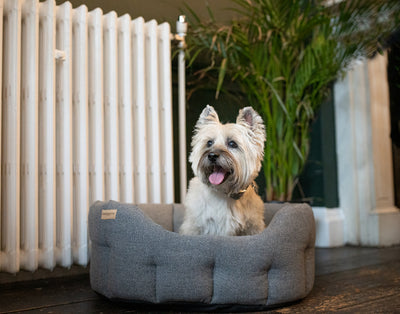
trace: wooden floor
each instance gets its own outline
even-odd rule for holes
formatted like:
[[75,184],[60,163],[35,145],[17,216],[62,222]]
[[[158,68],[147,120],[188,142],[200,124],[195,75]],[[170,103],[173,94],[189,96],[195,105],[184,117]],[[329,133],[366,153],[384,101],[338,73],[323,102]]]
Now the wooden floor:
[[[316,274],[314,287],[311,293],[304,299],[293,304],[273,309],[273,313],[299,312],[303,313],[328,312],[363,313],[400,313],[400,247],[380,248],[343,247],[332,249],[316,249]],[[74,267],[66,277],[65,270],[57,269],[51,273],[42,270],[33,274],[22,272],[15,276],[0,272],[0,313],[28,311],[42,313],[114,313],[139,312],[130,305],[113,303],[99,296],[90,289],[88,270]],[[141,309],[142,313],[147,309]],[[53,278],[42,278],[51,276]]]

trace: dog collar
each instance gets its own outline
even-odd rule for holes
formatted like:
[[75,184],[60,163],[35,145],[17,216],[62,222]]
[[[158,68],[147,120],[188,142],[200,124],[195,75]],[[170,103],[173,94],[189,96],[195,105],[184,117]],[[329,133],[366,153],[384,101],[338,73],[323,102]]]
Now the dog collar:
[[247,188],[239,191],[240,192],[229,194],[230,197],[235,200],[239,200],[243,195],[250,187],[254,188],[255,187],[255,183],[253,181]]

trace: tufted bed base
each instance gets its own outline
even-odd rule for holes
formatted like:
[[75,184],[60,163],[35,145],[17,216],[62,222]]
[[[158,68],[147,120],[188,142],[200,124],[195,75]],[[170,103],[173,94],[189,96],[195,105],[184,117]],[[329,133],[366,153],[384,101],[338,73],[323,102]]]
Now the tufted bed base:
[[145,305],[172,305],[204,310],[245,309],[260,310],[303,298],[311,291],[314,281],[314,259],[315,225],[311,208],[305,204],[265,204],[265,220],[268,227],[259,235],[234,237],[222,236],[185,236],[177,233],[183,217],[184,209],[182,205],[138,205],[111,202],[97,202],[91,206],[89,216],[89,228],[91,243],[91,256],[90,275],[92,288],[101,295],[111,299]]

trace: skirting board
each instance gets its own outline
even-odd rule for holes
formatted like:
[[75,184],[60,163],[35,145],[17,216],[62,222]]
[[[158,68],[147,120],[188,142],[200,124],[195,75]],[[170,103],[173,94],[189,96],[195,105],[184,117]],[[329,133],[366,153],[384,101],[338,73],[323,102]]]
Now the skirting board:
[[344,235],[344,217],[343,213],[341,209],[334,208],[316,207],[312,207],[315,219],[316,225],[316,247],[322,248],[343,246],[345,244]]

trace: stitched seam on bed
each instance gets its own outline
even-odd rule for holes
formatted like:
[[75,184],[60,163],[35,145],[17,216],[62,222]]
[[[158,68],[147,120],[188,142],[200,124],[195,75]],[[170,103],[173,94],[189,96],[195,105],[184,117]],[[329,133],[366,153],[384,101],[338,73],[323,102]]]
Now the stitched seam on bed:
[[157,291],[158,283],[158,267],[156,263],[154,261],[154,270],[155,274],[154,281],[154,297],[155,303],[159,303],[158,295]]
[[215,255],[214,257],[214,261],[212,267],[212,283],[211,287],[212,287],[211,293],[210,304],[214,304],[214,300],[215,284],[215,270],[216,264]]

